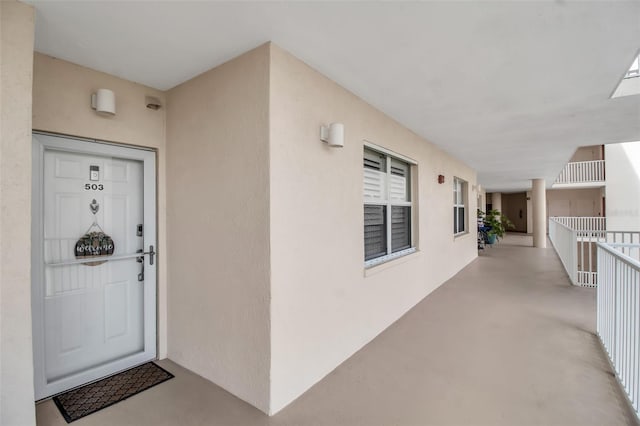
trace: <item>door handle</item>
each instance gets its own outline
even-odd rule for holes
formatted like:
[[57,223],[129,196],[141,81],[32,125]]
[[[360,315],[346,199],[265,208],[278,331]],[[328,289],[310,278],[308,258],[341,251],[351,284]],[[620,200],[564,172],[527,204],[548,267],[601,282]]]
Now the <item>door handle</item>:
[[154,263],[154,258],[156,254],[156,252],[153,245],[150,245],[149,250],[149,251],[144,253],[145,255],[147,254],[149,255],[149,259],[150,265],[153,265]]
[[[143,255],[149,255],[150,266],[154,264],[154,258],[156,254],[155,250],[153,245],[150,245],[149,250],[148,252],[143,252],[143,250],[138,250],[137,252]],[[136,259],[140,263],[144,262],[144,258],[145,257],[141,256]]]

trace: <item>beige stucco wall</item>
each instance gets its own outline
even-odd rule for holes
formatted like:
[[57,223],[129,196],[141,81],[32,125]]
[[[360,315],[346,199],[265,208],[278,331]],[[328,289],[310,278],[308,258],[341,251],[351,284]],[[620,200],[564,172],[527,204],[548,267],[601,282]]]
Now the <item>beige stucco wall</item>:
[[1,1],[0,8],[1,42],[0,47],[0,91],[1,95],[0,112],[0,425],[35,425],[32,348],[30,264],[31,242],[31,112],[32,72],[34,33],[34,13],[32,7],[13,1]]
[[[165,93],[41,54],[35,54],[33,92],[33,129],[154,148],[158,150],[159,232],[159,351],[264,411],[275,414],[405,313],[409,309],[477,256],[475,232],[453,238],[452,187],[454,175],[469,182],[468,224],[474,227],[477,196],[475,172],[277,47],[267,44],[201,75]],[[414,171],[414,242],[419,252],[365,271],[363,265],[362,154],[364,139],[418,161]],[[89,107],[90,93],[103,86],[116,92],[118,114],[110,119],[96,115]],[[334,121],[346,124],[346,147],[331,150],[318,139],[319,125]],[[156,112],[144,106],[145,94],[159,97],[165,107]],[[33,411],[32,376],[28,407]],[[437,174],[445,174],[446,184],[437,184]],[[18,164],[28,169],[30,157]],[[31,376],[31,357],[26,371]],[[31,329],[26,340],[31,347]]]
[[[165,128],[166,102],[164,92],[107,74],[38,53],[34,53],[34,83],[33,94],[34,98],[33,119],[34,129],[142,146],[156,148],[160,151],[164,149],[165,141]],[[98,114],[90,107],[90,95],[100,88],[106,88],[115,92],[117,112],[115,116],[106,116]],[[158,97],[165,106],[157,110],[146,108],[145,95]]]
[[[484,211],[486,210],[487,198],[487,194],[485,190],[481,188],[481,189],[478,195],[477,205],[477,209],[481,209],[479,210]],[[476,215],[477,217],[477,213],[476,211]]]
[[491,194],[491,199],[492,209],[495,210],[502,212],[502,193],[496,192]]
[[640,231],[640,142],[606,145],[606,162],[605,166],[606,178],[606,205],[607,229],[621,231]]
[[[277,412],[318,381],[477,256],[476,232],[453,238],[453,175],[469,181],[469,218],[475,223],[477,193],[472,189],[476,184],[475,172],[274,45],[271,58],[270,201],[271,229],[271,412]],[[363,226],[363,143],[364,139],[418,161],[414,212],[417,218],[415,237],[418,252],[367,271],[364,267]],[[319,125],[340,121],[345,127],[345,148],[330,148],[319,140]],[[437,174],[445,174],[446,184],[437,184]]]
[[169,357],[264,411],[269,412],[269,133],[269,45],[264,45],[168,91],[168,185],[169,255],[171,259],[169,297]]
[[[166,161],[167,155],[165,144],[166,99],[163,92],[39,53],[34,54],[33,105],[33,128],[37,130],[153,148],[157,150],[158,249],[158,354],[160,358],[166,357],[167,349],[167,235],[166,204]],[[90,96],[99,88],[111,89],[116,95],[116,116],[108,117],[96,114],[90,107]],[[145,96],[154,96],[160,99],[163,107],[158,110],[146,109]]]
[[595,145],[593,146],[587,146],[578,148],[570,160],[570,162],[576,162],[587,161],[602,160],[604,152],[603,151],[602,145]]
[[602,190],[599,188],[586,188],[582,189],[550,189],[546,191],[547,205],[547,217],[554,216],[591,217],[602,216]]

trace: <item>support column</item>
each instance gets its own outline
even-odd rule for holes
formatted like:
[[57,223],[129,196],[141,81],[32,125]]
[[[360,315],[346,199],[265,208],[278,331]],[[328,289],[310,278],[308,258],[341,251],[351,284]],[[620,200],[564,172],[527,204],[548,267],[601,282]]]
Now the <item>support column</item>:
[[0,4],[0,51],[2,66],[0,77],[0,182],[0,388],[0,425],[36,425],[33,370],[31,312],[31,283],[30,279],[31,263],[31,173],[32,85],[34,33],[34,10],[32,6],[16,1],[2,0]]
[[502,212],[502,202],[501,193],[499,192],[496,192],[492,193],[492,209],[497,211]]
[[486,207],[486,192],[479,187],[481,186],[478,186],[479,191],[478,189],[477,205],[477,209],[482,210],[480,211],[485,211]]
[[532,205],[533,227],[533,247],[546,248],[546,196],[545,179],[532,179]]

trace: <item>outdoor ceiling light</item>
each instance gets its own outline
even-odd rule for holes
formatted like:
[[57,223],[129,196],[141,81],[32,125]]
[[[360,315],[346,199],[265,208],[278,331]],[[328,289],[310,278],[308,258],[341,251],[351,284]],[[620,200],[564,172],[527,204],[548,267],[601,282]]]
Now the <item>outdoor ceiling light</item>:
[[332,123],[328,126],[321,126],[320,131],[320,139],[324,142],[328,143],[330,147],[344,147],[344,125],[341,123]]

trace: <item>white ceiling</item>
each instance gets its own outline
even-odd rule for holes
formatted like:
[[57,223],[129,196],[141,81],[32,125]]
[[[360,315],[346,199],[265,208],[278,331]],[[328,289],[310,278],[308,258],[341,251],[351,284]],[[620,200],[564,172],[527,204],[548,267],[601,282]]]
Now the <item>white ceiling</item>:
[[31,0],[36,9],[36,50],[50,55],[160,89],[168,89],[265,42],[271,40],[419,134],[479,170],[479,180],[488,190],[513,191],[530,189],[530,179],[543,177],[549,186],[578,146],[640,140],[640,95],[608,99],[640,48],[640,2],[361,2],[175,2],[53,1]]

